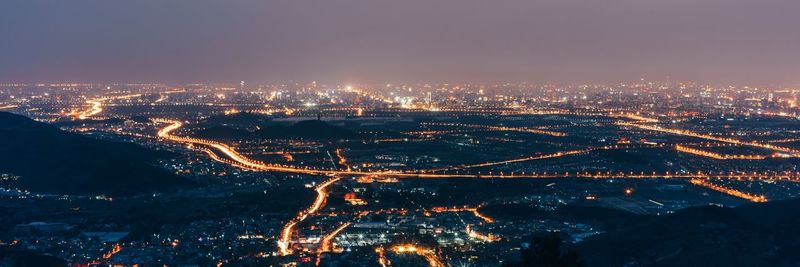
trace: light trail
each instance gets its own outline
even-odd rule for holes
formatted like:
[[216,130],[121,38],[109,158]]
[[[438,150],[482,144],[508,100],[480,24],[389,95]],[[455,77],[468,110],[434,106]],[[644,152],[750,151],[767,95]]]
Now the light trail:
[[698,138],[734,144],[743,145],[767,149],[778,152],[789,153],[796,156],[800,155],[800,151],[789,148],[777,146],[771,144],[747,141],[743,141],[731,138],[726,138],[714,136],[711,135],[698,133],[686,130],[665,128],[658,126],[647,125],[623,122],[617,122],[616,125],[633,127],[645,130],[655,131],[673,134]]
[[643,116],[633,113],[626,113],[628,112],[617,113],[611,112],[607,114],[607,116],[612,117],[618,117],[625,118],[638,121],[640,122],[649,123],[658,123],[659,121],[660,120],[652,118],[644,117]]
[[762,160],[768,157],[764,155],[732,155],[722,154],[714,152],[689,147],[680,145],[676,145],[675,147],[677,151],[710,158],[721,160]]
[[352,222],[347,222],[342,224],[326,235],[321,239],[320,243],[320,247],[317,252],[316,263],[314,265],[319,266],[321,262],[321,254],[323,253],[332,251],[333,247],[333,239],[341,232],[346,228],[352,224]]
[[118,244],[114,244],[111,250],[107,252],[102,255],[102,259],[109,259],[114,255],[118,253],[122,250],[122,247]]
[[87,103],[91,105],[89,109],[84,111],[77,114],[77,118],[83,120],[98,114],[102,112],[103,110],[102,105],[102,101],[98,100],[88,100]]
[[691,179],[690,182],[695,185],[703,187],[726,194],[748,200],[749,201],[758,203],[767,202],[767,198],[763,195],[754,195],[737,190],[716,185],[704,180],[698,179]]
[[226,159],[220,157],[210,149],[205,148],[201,150],[205,152],[206,152],[212,160],[213,160],[227,164],[236,167],[247,170],[255,171],[259,171],[259,169],[256,169],[248,167],[233,161]]
[[472,212],[473,215],[483,220],[484,222],[489,223],[494,223],[494,219],[485,215],[480,213],[478,209],[480,208],[478,207],[476,207],[474,208],[467,209]]
[[162,93],[159,94],[159,98],[157,99],[152,103],[149,105],[156,105],[156,103],[162,102],[168,99],[169,95],[170,94],[177,93],[181,93],[186,92],[185,90],[181,89],[180,90],[166,91]]
[[775,140],[767,141],[770,143],[785,143],[796,142],[800,141],[800,138],[789,138],[785,139]]
[[436,171],[457,170],[464,169],[476,168],[500,165],[529,161],[562,157],[566,156],[583,154],[591,152],[595,150],[625,149],[626,149],[635,147],[633,146],[624,146],[615,145],[611,146],[607,146],[590,148],[574,150],[564,151],[548,154],[539,155],[519,158],[497,161],[474,164],[449,167],[431,170]]
[[493,166],[520,162],[536,160],[555,158],[572,155],[587,153],[592,151],[595,149],[582,149],[580,150],[575,150],[559,152],[548,154],[519,158],[500,161],[490,162],[468,165],[453,167],[445,170],[465,169],[474,168]]
[[503,239],[499,237],[491,234],[487,234],[485,235],[477,232],[472,229],[471,225],[467,224],[465,228],[465,231],[469,237],[477,239],[482,241],[489,242],[494,242],[502,240]]
[[439,258],[433,250],[409,244],[405,245],[399,245],[392,248],[392,251],[399,254],[407,253],[411,253],[416,254],[425,258],[428,263],[429,267],[444,267],[446,266]]
[[262,162],[250,159],[240,154],[230,147],[224,144],[219,142],[195,138],[183,137],[172,135],[172,132],[182,127],[184,123],[177,121],[158,119],[153,119],[154,122],[163,123],[171,123],[167,126],[158,131],[157,136],[172,141],[190,144],[203,145],[208,146],[222,153],[227,157],[234,161],[238,165],[257,170],[300,173],[313,174],[325,174],[318,171],[312,170],[278,166],[279,165],[267,165]]
[[155,103],[158,103],[163,101],[167,99],[168,97],[167,95],[163,94],[161,94],[159,98],[154,101],[151,105],[155,105]]
[[[777,180],[800,181],[800,172],[789,172],[755,173],[751,174],[743,173],[738,174],[726,173],[719,173],[715,174],[702,172],[692,173],[651,173],[597,172],[593,173],[589,172],[550,172],[514,173],[506,174],[501,172],[497,174],[467,173],[433,173],[434,170],[419,170],[412,172],[406,172],[393,170],[381,171],[360,171],[299,168],[293,166],[269,164],[251,159],[238,153],[232,148],[220,142],[195,138],[175,136],[171,133],[183,126],[183,122],[160,119],[153,119],[154,122],[171,123],[157,132],[158,136],[166,140],[190,144],[208,146],[228,157],[230,160],[219,160],[222,162],[245,168],[254,170],[329,176],[351,175],[358,176],[379,176],[405,178],[419,178],[442,179],[449,178],[520,179],[524,178],[537,179],[576,178],[605,179],[678,179],[709,178],[747,180]],[[465,166],[472,168],[532,160],[540,157],[545,158],[584,153],[590,149],[561,152],[552,154],[495,162],[470,165]],[[446,170],[464,168],[464,166],[456,166],[444,169]]]
[[[310,216],[317,213],[325,204],[328,195],[326,188],[341,179],[341,175],[372,176],[387,176],[417,178],[433,178],[437,179],[448,178],[538,178],[543,179],[566,178],[614,179],[618,178],[635,179],[668,179],[672,178],[683,179],[690,179],[691,183],[731,195],[757,202],[766,202],[765,196],[756,196],[735,190],[717,186],[706,181],[710,179],[765,180],[783,180],[798,181],[799,173],[784,172],[780,173],[742,173],[738,174],[728,173],[711,174],[702,172],[692,173],[635,173],[590,172],[538,173],[484,174],[432,173],[426,169],[415,172],[390,171],[361,171],[312,169],[270,164],[254,160],[240,154],[227,145],[216,141],[176,136],[172,133],[183,126],[183,122],[158,119],[154,119],[155,122],[170,124],[158,131],[158,137],[168,140],[187,144],[208,146],[204,150],[214,160],[250,170],[269,171],[334,176],[315,188],[317,196],[312,205],[287,222],[281,232],[278,244],[279,253],[284,256],[292,254],[291,243],[293,229]],[[597,149],[611,149],[611,146],[558,152],[550,154],[500,161],[452,167],[445,170],[474,168],[587,153]],[[623,125],[646,129],[650,129],[729,143],[762,147],[775,150],[782,148],[758,143],[747,142],[684,131],[635,124],[619,123]],[[432,250],[418,248],[412,245],[396,246],[392,250],[399,253],[413,253],[425,257],[430,266],[445,266]],[[320,252],[330,251],[332,247],[332,239],[350,224],[340,226],[322,240]],[[467,224],[466,231],[470,237],[486,241],[496,241],[498,237],[477,233]],[[492,223],[493,219],[479,213],[477,208],[462,208],[457,211],[469,211],[485,222]],[[346,159],[342,156],[341,150],[337,149],[336,153],[342,163],[346,163]],[[220,157],[213,151],[218,151],[227,158]],[[385,267],[389,264],[388,260],[380,263]]]
[[86,103],[90,105],[89,109],[79,112],[75,114],[76,118],[83,120],[90,118],[102,112],[103,110],[103,102],[110,100],[116,100],[132,98],[141,96],[141,94],[133,94],[129,95],[113,96],[107,97],[103,97],[95,99],[87,100]]
[[321,242],[320,253],[325,252],[330,252],[333,248],[333,239],[341,232],[352,224],[352,222],[346,222],[339,226],[321,239]]
[[116,244],[113,244],[110,250],[104,253],[97,258],[88,263],[86,265],[93,266],[101,265],[101,263],[109,259],[122,250],[122,246],[118,243],[114,243]]
[[328,195],[326,191],[326,188],[341,179],[341,177],[333,177],[318,185],[315,189],[317,196],[315,200],[311,206],[305,210],[300,212],[297,216],[288,222],[284,227],[281,233],[280,240],[278,241],[279,253],[284,256],[289,255],[292,253],[290,246],[292,230],[297,224],[305,220],[308,216],[316,213],[323,207],[326,202]]
[[344,166],[347,170],[350,170],[350,168],[347,163],[347,160],[343,154],[342,150],[341,148],[337,148],[335,152],[336,155],[338,159],[338,163],[340,166]]
[[284,152],[284,153],[280,155],[287,161],[290,161],[288,162],[294,161],[294,159],[293,155],[289,152]]
[[386,258],[386,252],[383,246],[381,246],[377,248],[376,247],[375,251],[378,257],[378,263],[379,263],[381,267],[386,267],[391,266],[391,262]]
[[[434,130],[416,131],[402,132],[402,134],[409,135],[417,135],[421,137],[430,137],[436,135],[445,135],[460,134],[480,132],[494,131],[489,129],[459,129],[455,130]],[[398,138],[394,139],[387,139],[375,140],[378,141],[388,142],[393,141],[406,141],[408,138]]]
[[[523,127],[494,126],[478,125],[467,124],[449,123],[423,123],[423,125],[440,126],[458,127],[473,128],[489,130],[496,131],[509,131],[529,133],[544,135],[554,136],[559,137],[566,136],[565,133],[543,130],[533,128]],[[434,133],[437,131],[433,131]]]

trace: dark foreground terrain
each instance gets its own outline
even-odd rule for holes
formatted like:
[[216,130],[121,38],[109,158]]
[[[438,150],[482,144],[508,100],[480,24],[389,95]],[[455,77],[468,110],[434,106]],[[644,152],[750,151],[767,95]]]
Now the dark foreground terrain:
[[190,181],[153,165],[158,158],[170,157],[169,153],[153,151],[134,144],[98,140],[63,131],[53,126],[10,113],[0,112],[0,172],[20,176],[15,187],[39,193],[66,194],[102,194],[114,196],[124,196],[190,185]]
[[800,208],[800,200],[787,200],[729,208],[710,206],[688,208],[666,216],[640,215],[610,208],[578,206],[567,206],[553,212],[541,211],[525,206],[514,205],[490,206],[481,210],[487,215],[506,220],[525,220],[558,219],[590,223],[602,226],[607,232],[588,239],[575,247],[587,266],[800,266],[800,256],[795,252],[800,246],[796,241],[800,239],[800,213],[794,212]]

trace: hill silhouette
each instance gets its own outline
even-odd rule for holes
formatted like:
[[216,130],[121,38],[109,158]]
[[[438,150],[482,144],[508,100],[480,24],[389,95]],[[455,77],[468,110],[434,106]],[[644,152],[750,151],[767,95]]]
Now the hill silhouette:
[[626,227],[633,222],[640,223],[658,218],[653,215],[644,215],[631,213],[623,210],[618,209],[595,206],[578,205],[576,204],[560,207],[554,211],[545,211],[537,208],[522,204],[495,204],[486,206],[480,208],[480,212],[498,220],[509,221],[542,220],[549,219],[591,224],[607,230]]
[[256,137],[255,133],[247,130],[232,127],[228,126],[212,126],[195,132],[193,135],[195,137],[207,139],[244,139],[249,138]]
[[87,119],[67,121],[63,121],[55,123],[54,124],[54,125],[59,126],[78,126],[82,125],[105,124],[119,124],[125,122],[125,120],[118,118],[111,118],[107,119],[102,119],[98,120],[92,119]]
[[566,206],[553,211],[542,211],[525,205],[515,204],[490,205],[481,208],[481,213],[499,220],[510,221],[551,219],[555,220],[590,224],[598,227],[605,232],[577,244],[577,249],[590,266],[800,266],[800,256],[796,252],[800,247],[796,240],[800,240],[800,213],[794,212],[800,208],[800,200],[786,200],[728,208],[709,206],[692,207],[664,216],[634,214],[625,211],[609,208],[586,206]]
[[800,213],[796,212],[800,206],[800,200],[788,200],[730,208],[722,208],[713,206],[695,207],[679,211],[673,214],[648,220],[630,220],[625,227],[620,227],[590,239],[580,245],[581,254],[586,258],[590,266],[800,266],[800,256],[796,252],[800,247],[796,240],[800,240]]
[[35,192],[61,194],[103,194],[115,196],[131,195],[167,189],[192,184],[189,180],[152,165],[156,159],[168,157],[171,153],[153,151],[134,144],[99,140],[63,131],[51,125],[35,121],[26,117],[5,112],[0,113],[0,172],[21,176],[16,186]]
[[315,138],[320,139],[348,139],[357,138],[358,134],[342,127],[332,125],[322,121],[316,120],[301,121],[291,125],[269,125],[255,131],[249,131],[242,129],[226,126],[215,126],[196,132],[193,136],[201,138],[224,139],[253,138],[290,138],[311,139]]
[[351,131],[341,127],[329,124],[325,122],[317,120],[307,120],[305,121],[301,121],[289,126],[276,125],[263,128],[255,132],[257,136],[267,138],[334,138],[345,139],[358,137],[355,133]]
[[217,115],[209,117],[203,120],[203,124],[207,125],[222,126],[230,126],[238,128],[248,128],[263,125],[272,122],[272,117],[268,115],[261,114],[248,112],[240,112],[232,114],[224,115]]

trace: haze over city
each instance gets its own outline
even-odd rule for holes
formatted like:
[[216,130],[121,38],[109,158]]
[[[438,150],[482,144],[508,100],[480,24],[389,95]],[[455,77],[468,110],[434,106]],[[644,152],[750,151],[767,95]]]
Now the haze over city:
[[800,3],[792,0],[609,1],[504,0],[498,1],[459,0],[361,1],[350,0],[316,1],[153,1],[23,1],[13,0],[0,2],[0,36],[8,37],[0,44],[0,80],[12,82],[58,81],[63,82],[219,82],[316,81],[361,83],[410,82],[479,82],[524,81],[542,83],[615,83],[640,79],[686,81],[757,86],[785,86],[798,84],[800,33],[795,29],[800,21],[795,11],[800,9]]
[[0,117],[0,267],[179,266],[255,266],[312,267],[363,266],[495,267],[800,266],[800,212],[800,59],[799,2],[786,0],[638,0],[564,0],[250,1],[172,0],[110,1],[7,0],[0,5]]

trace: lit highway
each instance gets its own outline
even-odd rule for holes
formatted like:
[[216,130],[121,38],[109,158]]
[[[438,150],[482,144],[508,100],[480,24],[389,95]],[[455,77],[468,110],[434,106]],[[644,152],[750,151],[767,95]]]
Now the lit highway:
[[762,160],[768,157],[764,155],[729,155],[717,153],[700,149],[694,148],[689,147],[681,145],[676,145],[675,147],[677,151],[715,159],[720,160]]
[[1,26],[0,69],[0,208],[6,216],[0,219],[0,266],[125,266],[426,267],[749,266],[800,266],[795,247],[800,234],[800,110],[800,30],[800,1],[523,1],[360,1],[238,1],[115,1],[48,1],[2,1],[7,22]]
[[[327,197],[326,188],[340,179],[341,175],[372,176],[387,176],[417,178],[511,178],[570,178],[615,179],[621,178],[636,179],[668,179],[672,178],[689,179],[693,184],[730,195],[756,202],[768,201],[762,196],[755,196],[735,190],[714,185],[703,180],[710,179],[758,180],[785,180],[798,181],[798,173],[720,173],[716,174],[706,173],[651,173],[613,172],[517,173],[447,173],[447,171],[462,170],[535,160],[561,157],[589,153],[594,150],[624,148],[628,146],[608,146],[567,151],[500,161],[450,167],[434,170],[420,170],[416,172],[384,171],[351,171],[341,149],[335,151],[340,169],[324,169],[302,168],[285,165],[269,164],[251,159],[239,153],[228,145],[214,141],[173,135],[172,133],[182,127],[184,123],[177,121],[154,119],[155,122],[169,124],[157,132],[159,137],[168,140],[188,144],[206,146],[205,152],[214,160],[251,170],[309,174],[335,177],[324,182],[316,187],[317,197],[311,206],[286,223],[281,233],[278,245],[280,255],[292,255],[291,245],[294,228],[309,216],[318,212],[324,204]],[[635,124],[624,124],[647,129],[659,129],[664,131],[730,143],[755,146],[774,149],[774,146],[743,142],[736,140],[718,138],[684,131],[668,130]],[[350,224],[343,224],[321,240],[320,253],[331,251],[331,239]],[[469,237],[489,242],[497,241],[500,237],[478,233],[467,224],[466,232]],[[680,151],[720,159],[728,159],[723,156],[711,154],[681,146],[676,146]],[[417,254],[425,257],[432,267],[440,263],[431,251],[420,250]],[[481,215],[475,208],[463,210],[473,212],[477,217],[492,223],[492,219]],[[733,159],[757,159],[752,157],[734,156]],[[395,248],[395,252],[402,250],[410,251],[411,247]],[[225,158],[219,157],[216,152],[221,153]],[[788,151],[779,147],[779,151]]]
[[391,262],[387,259],[386,255],[386,251],[384,247],[382,246],[380,246],[375,249],[376,255],[377,253],[378,262],[381,267],[386,267],[391,266]]
[[743,141],[731,138],[727,138],[698,133],[686,130],[665,128],[658,126],[621,122],[616,125],[639,128],[640,129],[654,131],[672,134],[692,137],[721,142],[767,149],[778,152],[791,154],[793,156],[800,156],[800,151],[793,149],[774,145],[766,143],[747,141]]
[[[430,126],[442,126],[462,128],[472,128],[489,130],[494,131],[507,131],[528,133],[544,135],[560,137],[567,135],[564,133],[545,130],[533,128],[523,127],[494,126],[484,125],[461,124],[459,123],[424,123],[421,125]],[[430,131],[430,134],[436,134],[438,131]]]
[[766,202],[768,201],[766,197],[762,195],[754,195],[737,190],[720,186],[713,184],[708,181],[697,179],[691,179],[690,182],[695,185],[696,185],[716,191],[733,196],[748,200],[754,202]]
[[139,94],[133,94],[131,95],[123,95],[119,96],[103,97],[95,99],[87,100],[86,102],[90,106],[86,109],[73,114],[75,117],[82,120],[90,118],[99,114],[103,111],[103,102],[110,100],[116,100],[133,98],[142,96]]
[[478,232],[473,229],[471,225],[467,224],[465,228],[465,231],[469,237],[477,239],[486,242],[494,242],[502,240],[503,239],[499,237],[492,234],[483,234]]
[[296,217],[292,219],[286,224],[281,232],[280,240],[278,241],[279,253],[282,255],[288,255],[292,253],[291,246],[291,238],[294,227],[306,219],[310,215],[317,213],[324,205],[327,200],[327,193],[326,188],[341,179],[341,177],[333,177],[318,185],[315,189],[317,196],[311,206],[305,210],[300,212]]
[[330,252],[333,248],[333,239],[341,232],[352,224],[352,222],[347,222],[342,224],[329,233],[324,236],[321,240],[320,243],[320,247],[319,251],[322,252]]
[[[159,119],[154,119],[155,122],[170,124],[158,131],[158,136],[167,140],[189,144],[208,146],[228,157],[227,161],[216,156],[216,160],[245,168],[254,170],[329,176],[348,175],[387,176],[404,178],[422,178],[441,179],[450,178],[519,179],[523,178],[538,179],[573,178],[608,179],[727,179],[753,181],[758,180],[773,180],[800,181],[800,172],[739,173],[721,172],[670,173],[642,172],[637,173],[631,172],[548,172],[492,173],[434,173],[434,170],[418,170],[414,172],[392,171],[363,171],[337,170],[317,168],[303,168],[284,165],[268,164],[248,158],[227,145],[214,141],[195,138],[174,136],[172,132],[182,127],[183,122]],[[558,157],[585,153],[591,150],[576,150],[503,161],[443,168],[447,170],[482,167],[538,159]]]
[[428,263],[428,267],[444,267],[446,266],[436,254],[436,252],[430,249],[416,246],[417,245],[406,244],[408,245],[399,245],[392,247],[391,251],[399,254],[408,253],[415,254],[424,257]]

